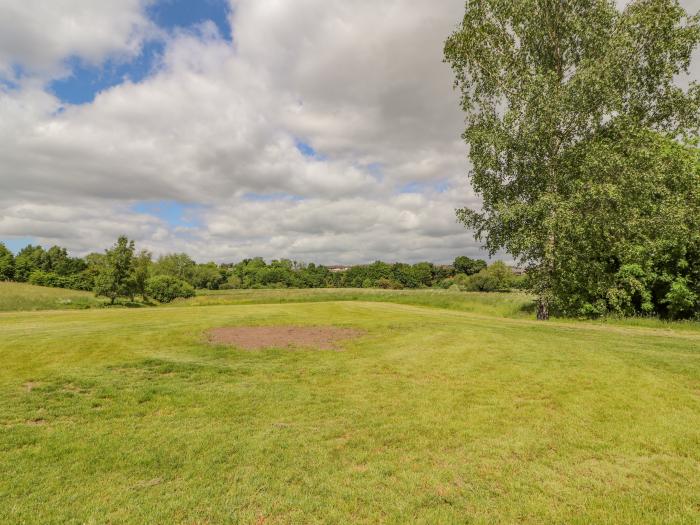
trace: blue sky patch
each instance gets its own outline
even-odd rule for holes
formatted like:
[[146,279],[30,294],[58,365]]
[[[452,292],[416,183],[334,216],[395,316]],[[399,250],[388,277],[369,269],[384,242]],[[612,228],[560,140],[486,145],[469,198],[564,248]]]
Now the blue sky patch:
[[19,85],[16,82],[0,77],[0,88],[4,89],[5,91],[14,90],[18,89]]
[[162,200],[164,201],[141,201],[131,206],[132,211],[153,216],[158,218],[166,222],[171,226],[175,227],[180,226],[189,227],[200,226],[199,221],[195,215],[197,210],[202,207],[199,205],[185,204],[175,201]]
[[207,21],[214,22],[221,36],[228,41],[232,41],[232,33],[229,21],[229,4],[227,0],[160,0],[148,8],[147,12],[150,19],[160,27],[167,30],[187,29]]
[[[100,92],[127,81],[138,83],[156,70],[164,50],[165,43],[159,39],[154,39],[145,42],[139,55],[130,60],[120,59],[109,59],[104,64],[96,65],[87,64],[78,57],[71,57],[64,62],[71,72],[69,76],[54,81],[49,84],[48,89],[64,103],[77,104],[91,103]],[[232,35],[229,19],[229,9],[227,0],[160,0],[147,9],[148,16],[159,27],[169,32],[177,30],[190,30],[205,22],[209,21],[215,24],[222,38],[231,41]],[[4,81],[3,85],[11,87],[10,81]]]
[[295,139],[295,145],[298,151],[307,158],[311,158],[317,160],[326,160],[325,156],[319,153],[308,143],[299,139]]
[[0,239],[0,243],[1,242],[11,251],[16,254],[25,247],[30,244],[37,245],[36,239],[29,237],[19,237],[17,238]]
[[435,182],[414,182],[406,184],[399,189],[399,193],[423,193],[431,190],[438,193],[442,193],[448,190],[450,186],[448,181],[439,181]]
[[316,157],[316,152],[313,147],[303,141],[297,140],[296,145],[297,150],[305,156],[308,157]]
[[79,104],[92,102],[98,93],[127,81],[138,83],[153,72],[159,61],[164,49],[164,43],[160,41],[150,41],[145,43],[139,56],[128,62],[109,60],[104,65],[94,66],[85,64],[78,57],[73,57],[66,62],[72,72],[70,76],[54,81],[49,85],[49,89],[64,103]]

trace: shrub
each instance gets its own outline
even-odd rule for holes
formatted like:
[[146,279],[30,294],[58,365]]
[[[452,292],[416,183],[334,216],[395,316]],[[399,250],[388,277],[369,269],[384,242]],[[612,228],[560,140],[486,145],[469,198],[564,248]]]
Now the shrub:
[[685,316],[685,314],[692,313],[698,300],[698,296],[688,288],[686,279],[682,278],[677,278],[671,285],[669,291],[662,302],[668,305],[669,316],[673,319]]
[[580,317],[587,318],[591,319],[599,317],[607,313],[607,306],[605,301],[600,300],[592,304],[587,302],[582,305],[578,313]]
[[41,270],[34,270],[29,274],[28,282],[33,285],[50,287],[69,288],[70,281],[69,278],[61,276],[55,273]]
[[451,278],[445,278],[436,282],[433,286],[433,288],[440,289],[449,289],[453,284]]
[[77,290],[90,291],[94,289],[94,277],[90,273],[86,271],[82,271],[82,272],[71,275],[64,278],[66,281],[66,287]]
[[219,289],[224,290],[236,289],[243,288],[243,284],[241,278],[235,275],[231,275],[224,283],[219,286]]
[[528,290],[530,287],[530,283],[527,274],[521,275],[514,275],[511,281],[511,288],[518,290]]
[[483,270],[478,273],[470,276],[465,288],[469,291],[473,291],[492,292],[501,289],[498,278],[490,273],[486,270]]
[[452,278],[452,282],[461,288],[468,288],[468,287],[470,283],[470,277],[467,275],[463,273],[458,273]]
[[466,289],[472,291],[482,291],[486,292],[497,291],[502,291],[510,289],[514,276],[510,268],[501,261],[496,261],[491,265],[475,274],[468,277],[468,281],[465,286]]
[[27,282],[32,285],[88,291],[94,289],[94,279],[89,273],[85,271],[71,275],[63,276],[56,273],[42,270],[33,270],[29,275]]
[[146,280],[146,289],[149,296],[162,303],[168,303],[177,298],[185,298],[195,296],[194,288],[187,282],[172,276],[166,275],[157,275]]
[[378,288],[387,289],[391,289],[396,290],[403,289],[403,285],[395,279],[391,279],[383,277],[377,280],[376,284]]

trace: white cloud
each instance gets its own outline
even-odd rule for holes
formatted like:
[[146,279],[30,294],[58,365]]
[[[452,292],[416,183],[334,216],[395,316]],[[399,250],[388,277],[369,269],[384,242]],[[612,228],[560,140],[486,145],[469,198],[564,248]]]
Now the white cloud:
[[[327,263],[369,261],[374,259],[447,261],[459,254],[478,255],[478,243],[455,221],[454,208],[479,205],[466,183],[466,149],[460,138],[463,122],[449,69],[442,61],[442,43],[461,18],[464,1],[376,0],[235,0],[232,6],[234,44],[219,38],[212,25],[202,25],[195,31],[162,35],[166,50],[154,73],[139,83],[123,83],[99,94],[91,104],[67,106],[48,93],[43,83],[48,75],[57,75],[65,58],[75,54],[92,63],[135,53],[148,33],[155,31],[144,17],[144,2],[133,0],[86,2],[56,0],[49,2],[0,0],[0,70],[18,62],[37,73],[18,88],[0,92],[0,238],[33,237],[46,244],[57,242],[79,253],[107,247],[122,232],[154,251],[186,250],[198,259],[233,260],[251,256],[288,257]],[[173,224],[134,209],[136,202],[166,200],[195,205],[191,225]],[[305,156],[296,149],[299,140],[315,148],[317,157]],[[31,16],[28,5],[43,12]],[[84,35],[74,29],[90,26]]]
[[[48,242],[58,241],[81,252],[106,245],[121,230],[155,250],[187,249],[199,258],[225,259],[252,255],[301,257],[310,260],[425,259],[445,256],[434,247],[433,237],[458,237],[465,250],[474,242],[455,222],[453,209],[468,199],[468,194],[397,195],[396,190],[407,182],[461,180],[465,170],[465,151],[459,140],[461,120],[447,67],[441,63],[442,42],[463,9],[461,0],[444,3],[439,10],[427,3],[406,1],[382,5],[367,1],[350,6],[345,2],[255,0],[233,3],[234,46],[204,26],[196,33],[171,34],[159,70],[139,84],[125,83],[100,93],[90,105],[66,106],[39,88],[8,91],[1,98],[1,175],[9,191],[0,201],[0,235],[33,236]],[[148,25],[141,19],[143,4],[124,4],[124,12],[110,32],[114,38],[88,43],[57,31],[51,37],[62,41],[55,46],[35,35],[26,35],[22,52],[6,46],[2,56],[46,71],[72,53],[95,62],[114,52],[131,53]],[[197,227],[174,227],[159,219],[131,211],[133,202],[151,199],[203,204]],[[297,151],[297,140],[311,144],[321,156],[312,159]],[[63,3],[61,11],[68,20],[72,7]],[[108,6],[93,16],[112,14]]]
[[75,56],[90,64],[98,64],[110,56],[136,55],[144,37],[155,29],[145,16],[144,9],[149,0],[0,0],[0,74],[13,76],[13,65],[20,65],[25,72],[52,75],[67,71],[61,66],[64,59]]

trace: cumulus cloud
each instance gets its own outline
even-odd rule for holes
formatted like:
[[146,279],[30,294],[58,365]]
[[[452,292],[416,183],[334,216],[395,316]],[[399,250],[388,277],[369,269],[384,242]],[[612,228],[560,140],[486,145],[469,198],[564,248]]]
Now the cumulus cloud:
[[98,64],[108,57],[124,55],[132,56],[137,53],[144,38],[156,29],[144,14],[147,0],[33,0],[20,1],[3,0],[0,4],[0,72],[6,76],[17,77],[16,67],[29,74],[53,75],[67,72],[61,63],[68,57],[75,56],[91,64]]
[[[378,259],[447,261],[460,254],[483,255],[473,237],[455,221],[454,208],[479,205],[466,182],[467,152],[460,138],[463,122],[449,69],[442,61],[442,43],[461,18],[464,0],[393,0],[389,2],[330,0],[232,0],[230,14],[234,42],[222,38],[213,22],[169,32],[148,21],[146,0],[0,1],[0,238],[31,237],[45,244],[59,243],[80,254],[109,245],[122,232],[158,253],[183,249],[201,260],[227,261],[254,256],[295,258],[308,261],[354,263]],[[163,43],[163,50],[150,74],[137,83],[126,80],[97,94],[92,102],[73,106],[52,95],[47,80],[65,72],[68,57],[94,64],[110,59],[129,60],[153,37]],[[178,221],[150,212],[142,203],[174,202],[188,211],[188,220]],[[12,85],[17,63],[23,67],[20,85]]]
[[[400,195],[399,188],[415,181],[458,184],[465,172],[465,151],[459,139],[461,120],[447,67],[441,63],[442,41],[459,18],[462,0],[449,1],[440,6],[406,0],[379,5],[372,1],[356,2],[241,0],[231,6],[234,43],[221,39],[212,24],[169,34],[155,73],[138,83],[125,82],[99,93],[92,103],[75,106],[58,101],[44,86],[34,84],[5,90],[0,101],[0,156],[4,193],[0,198],[0,235],[31,237],[47,242],[60,242],[81,253],[110,242],[122,230],[156,251],[184,249],[201,258],[228,259],[255,255],[296,257],[308,260],[355,262],[376,259],[444,259],[466,250],[475,251],[472,239],[454,220],[454,209],[470,198],[468,190],[438,193],[428,188]],[[47,8],[46,19],[34,17],[16,2],[5,7],[5,23],[23,34],[5,33],[0,42],[0,59],[6,70],[17,62],[40,76],[57,70],[69,55],[94,63],[116,54],[135,54],[152,27],[144,15],[144,1],[91,3],[64,0]],[[133,210],[136,202],[166,200],[199,206],[197,222],[189,227]],[[27,26],[49,28],[52,16],[56,30],[35,32],[19,29]],[[74,26],[95,28],[78,36]],[[313,154],[299,151],[302,142]]]

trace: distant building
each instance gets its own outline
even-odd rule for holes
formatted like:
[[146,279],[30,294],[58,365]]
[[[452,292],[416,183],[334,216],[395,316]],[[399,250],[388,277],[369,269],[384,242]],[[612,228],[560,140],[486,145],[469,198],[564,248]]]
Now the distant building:
[[510,268],[513,273],[514,274],[518,276],[524,275],[526,272],[526,270],[522,268],[518,267],[511,266]]
[[340,265],[330,265],[332,266],[327,266],[328,270],[333,273],[345,272],[349,270],[352,266]]

